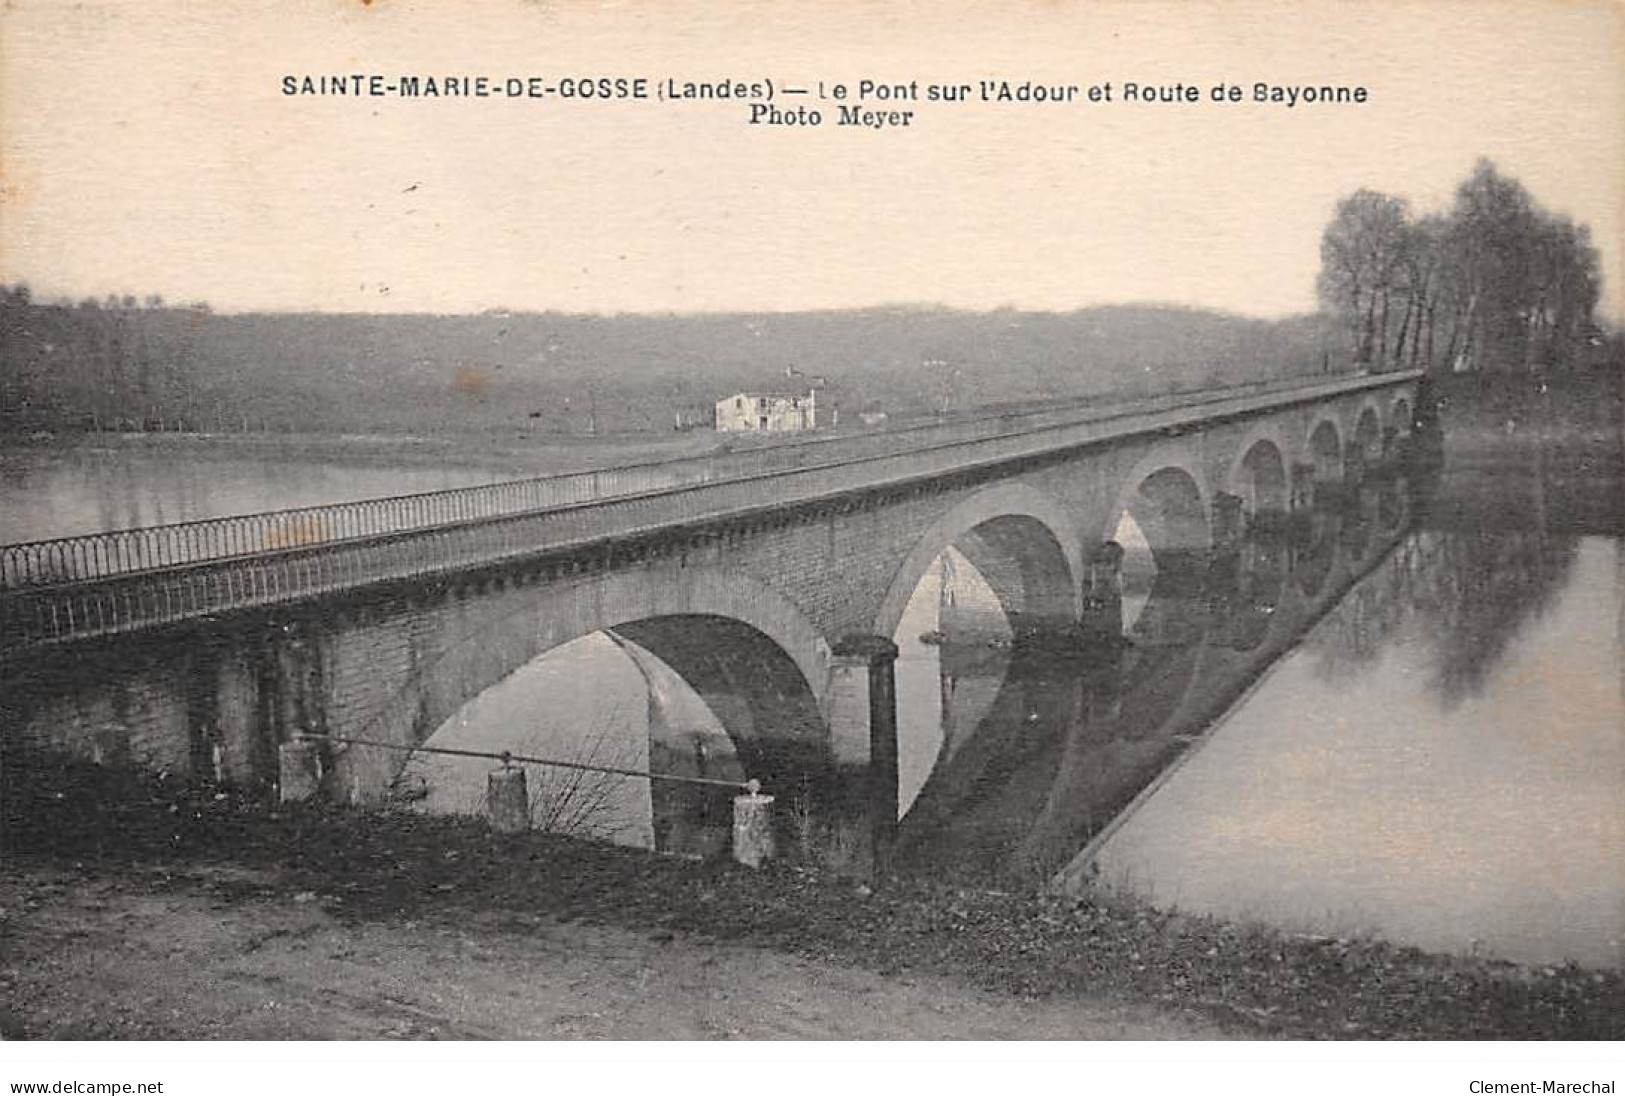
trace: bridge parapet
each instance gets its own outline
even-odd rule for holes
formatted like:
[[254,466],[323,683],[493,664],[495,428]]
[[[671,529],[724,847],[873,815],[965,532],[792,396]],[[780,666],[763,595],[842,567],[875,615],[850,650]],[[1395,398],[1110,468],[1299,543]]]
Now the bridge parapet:
[[227,612],[295,601],[376,584],[552,556],[560,567],[576,568],[620,542],[674,540],[713,533],[718,524],[1003,465],[1141,434],[1192,429],[1201,424],[1413,381],[1416,373],[1395,373],[1285,388],[1226,390],[1168,405],[1121,405],[1084,416],[1074,407],[857,438],[862,446],[786,446],[715,459],[628,468],[20,545],[0,546],[0,652],[124,632]]
[[[1347,380],[1329,385],[1255,384],[1101,406],[1098,401],[1069,401],[1064,407],[978,415],[958,420],[863,435],[818,438],[793,444],[412,494],[120,530],[0,546],[0,592],[90,580],[546,510],[695,486],[893,456],[898,453],[1030,433],[1058,426],[1114,421],[1176,408],[1197,408],[1248,396],[1348,388]],[[1355,389],[1386,381],[1415,374],[1396,374],[1354,381]]]

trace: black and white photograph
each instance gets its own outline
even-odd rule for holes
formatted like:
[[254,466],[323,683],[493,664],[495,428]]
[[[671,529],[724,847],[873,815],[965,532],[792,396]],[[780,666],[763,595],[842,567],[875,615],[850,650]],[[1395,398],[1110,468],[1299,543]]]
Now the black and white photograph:
[[1625,123],[1625,7],[1614,0],[1102,0],[691,0],[293,0],[6,0],[0,8],[0,1041],[8,1093],[439,1092],[470,1083],[467,1051],[400,1044],[477,1041],[493,1089],[1010,1084],[1014,1062],[1051,1063],[1047,1084],[1203,1090],[1485,1093],[1612,1093],[1625,1077]]

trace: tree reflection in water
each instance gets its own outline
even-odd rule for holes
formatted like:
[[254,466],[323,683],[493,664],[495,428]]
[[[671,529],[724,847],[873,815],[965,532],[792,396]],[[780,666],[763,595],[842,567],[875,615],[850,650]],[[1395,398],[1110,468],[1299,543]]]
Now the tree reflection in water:
[[1058,871],[1200,736],[1201,731],[1278,658],[1402,535],[1410,510],[1404,481],[1389,481],[1361,491],[1320,491],[1309,512],[1248,515],[1237,542],[1221,552],[1163,551],[1151,567],[1130,530],[1122,641],[1104,646],[1080,644],[1075,635],[989,657],[985,646],[946,635],[933,668],[941,677],[942,748],[900,824],[894,863],[901,869],[991,883],[1034,882]]
[[1385,650],[1401,646],[1411,649],[1407,657],[1430,668],[1436,691],[1445,704],[1454,706],[1479,690],[1513,638],[1548,607],[1566,580],[1576,554],[1579,536],[1536,530],[1422,528],[1404,540],[1373,575],[1343,598],[1308,642],[1320,657],[1318,668],[1328,680],[1347,680],[1369,668]]

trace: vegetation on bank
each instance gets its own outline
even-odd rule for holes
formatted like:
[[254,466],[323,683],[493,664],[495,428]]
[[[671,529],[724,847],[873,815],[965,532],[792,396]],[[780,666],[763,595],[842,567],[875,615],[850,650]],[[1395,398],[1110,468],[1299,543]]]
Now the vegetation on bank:
[[715,400],[742,390],[800,390],[819,385],[821,413],[839,412],[841,426],[857,426],[860,411],[884,411],[892,420],[982,407],[1107,393],[1124,398],[1319,372],[1336,367],[1333,334],[1317,317],[1271,322],[1171,306],[1102,307],[1067,313],[971,312],[942,308],[888,308],[784,314],[594,315],[502,311],[473,315],[220,314],[126,297],[76,303],[35,301],[23,286],[0,290],[0,433],[81,430],[529,435],[533,437],[710,430]]
[[466,922],[471,912],[514,914],[506,932],[543,932],[547,921],[582,920],[663,934],[681,931],[889,973],[912,971],[944,975],[1000,993],[1024,996],[1091,995],[1157,1002],[1171,1008],[1200,1010],[1256,1036],[1318,1038],[1616,1038],[1625,1036],[1625,978],[1618,972],[1522,967],[1486,959],[1433,956],[1368,940],[1299,936],[1112,902],[963,889],[932,881],[893,879],[873,888],[785,866],[754,872],[726,863],[694,863],[540,834],[500,839],[474,821],[329,808],[273,809],[225,791],[176,788],[171,782],[12,751],[0,767],[4,851],[115,879],[127,867],[210,861],[274,870],[277,890],[318,899],[334,916],[386,923],[396,920]]

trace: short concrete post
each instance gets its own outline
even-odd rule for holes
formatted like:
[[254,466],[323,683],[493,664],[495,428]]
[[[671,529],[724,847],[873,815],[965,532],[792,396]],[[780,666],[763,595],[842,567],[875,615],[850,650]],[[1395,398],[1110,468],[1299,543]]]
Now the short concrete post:
[[301,738],[297,738],[279,745],[279,800],[284,803],[305,801],[316,795],[320,786],[322,774],[321,759],[317,742]]
[[489,772],[486,803],[489,826],[497,833],[512,834],[527,831],[531,824],[527,782],[525,769],[506,764]]
[[120,768],[128,766],[130,762],[129,734],[122,728],[97,728],[93,733],[91,743],[91,759],[94,764],[107,768]]
[[761,795],[756,781],[751,781],[747,793],[733,799],[733,821],[732,854],[736,862],[756,869],[776,855],[772,816],[773,796]]

